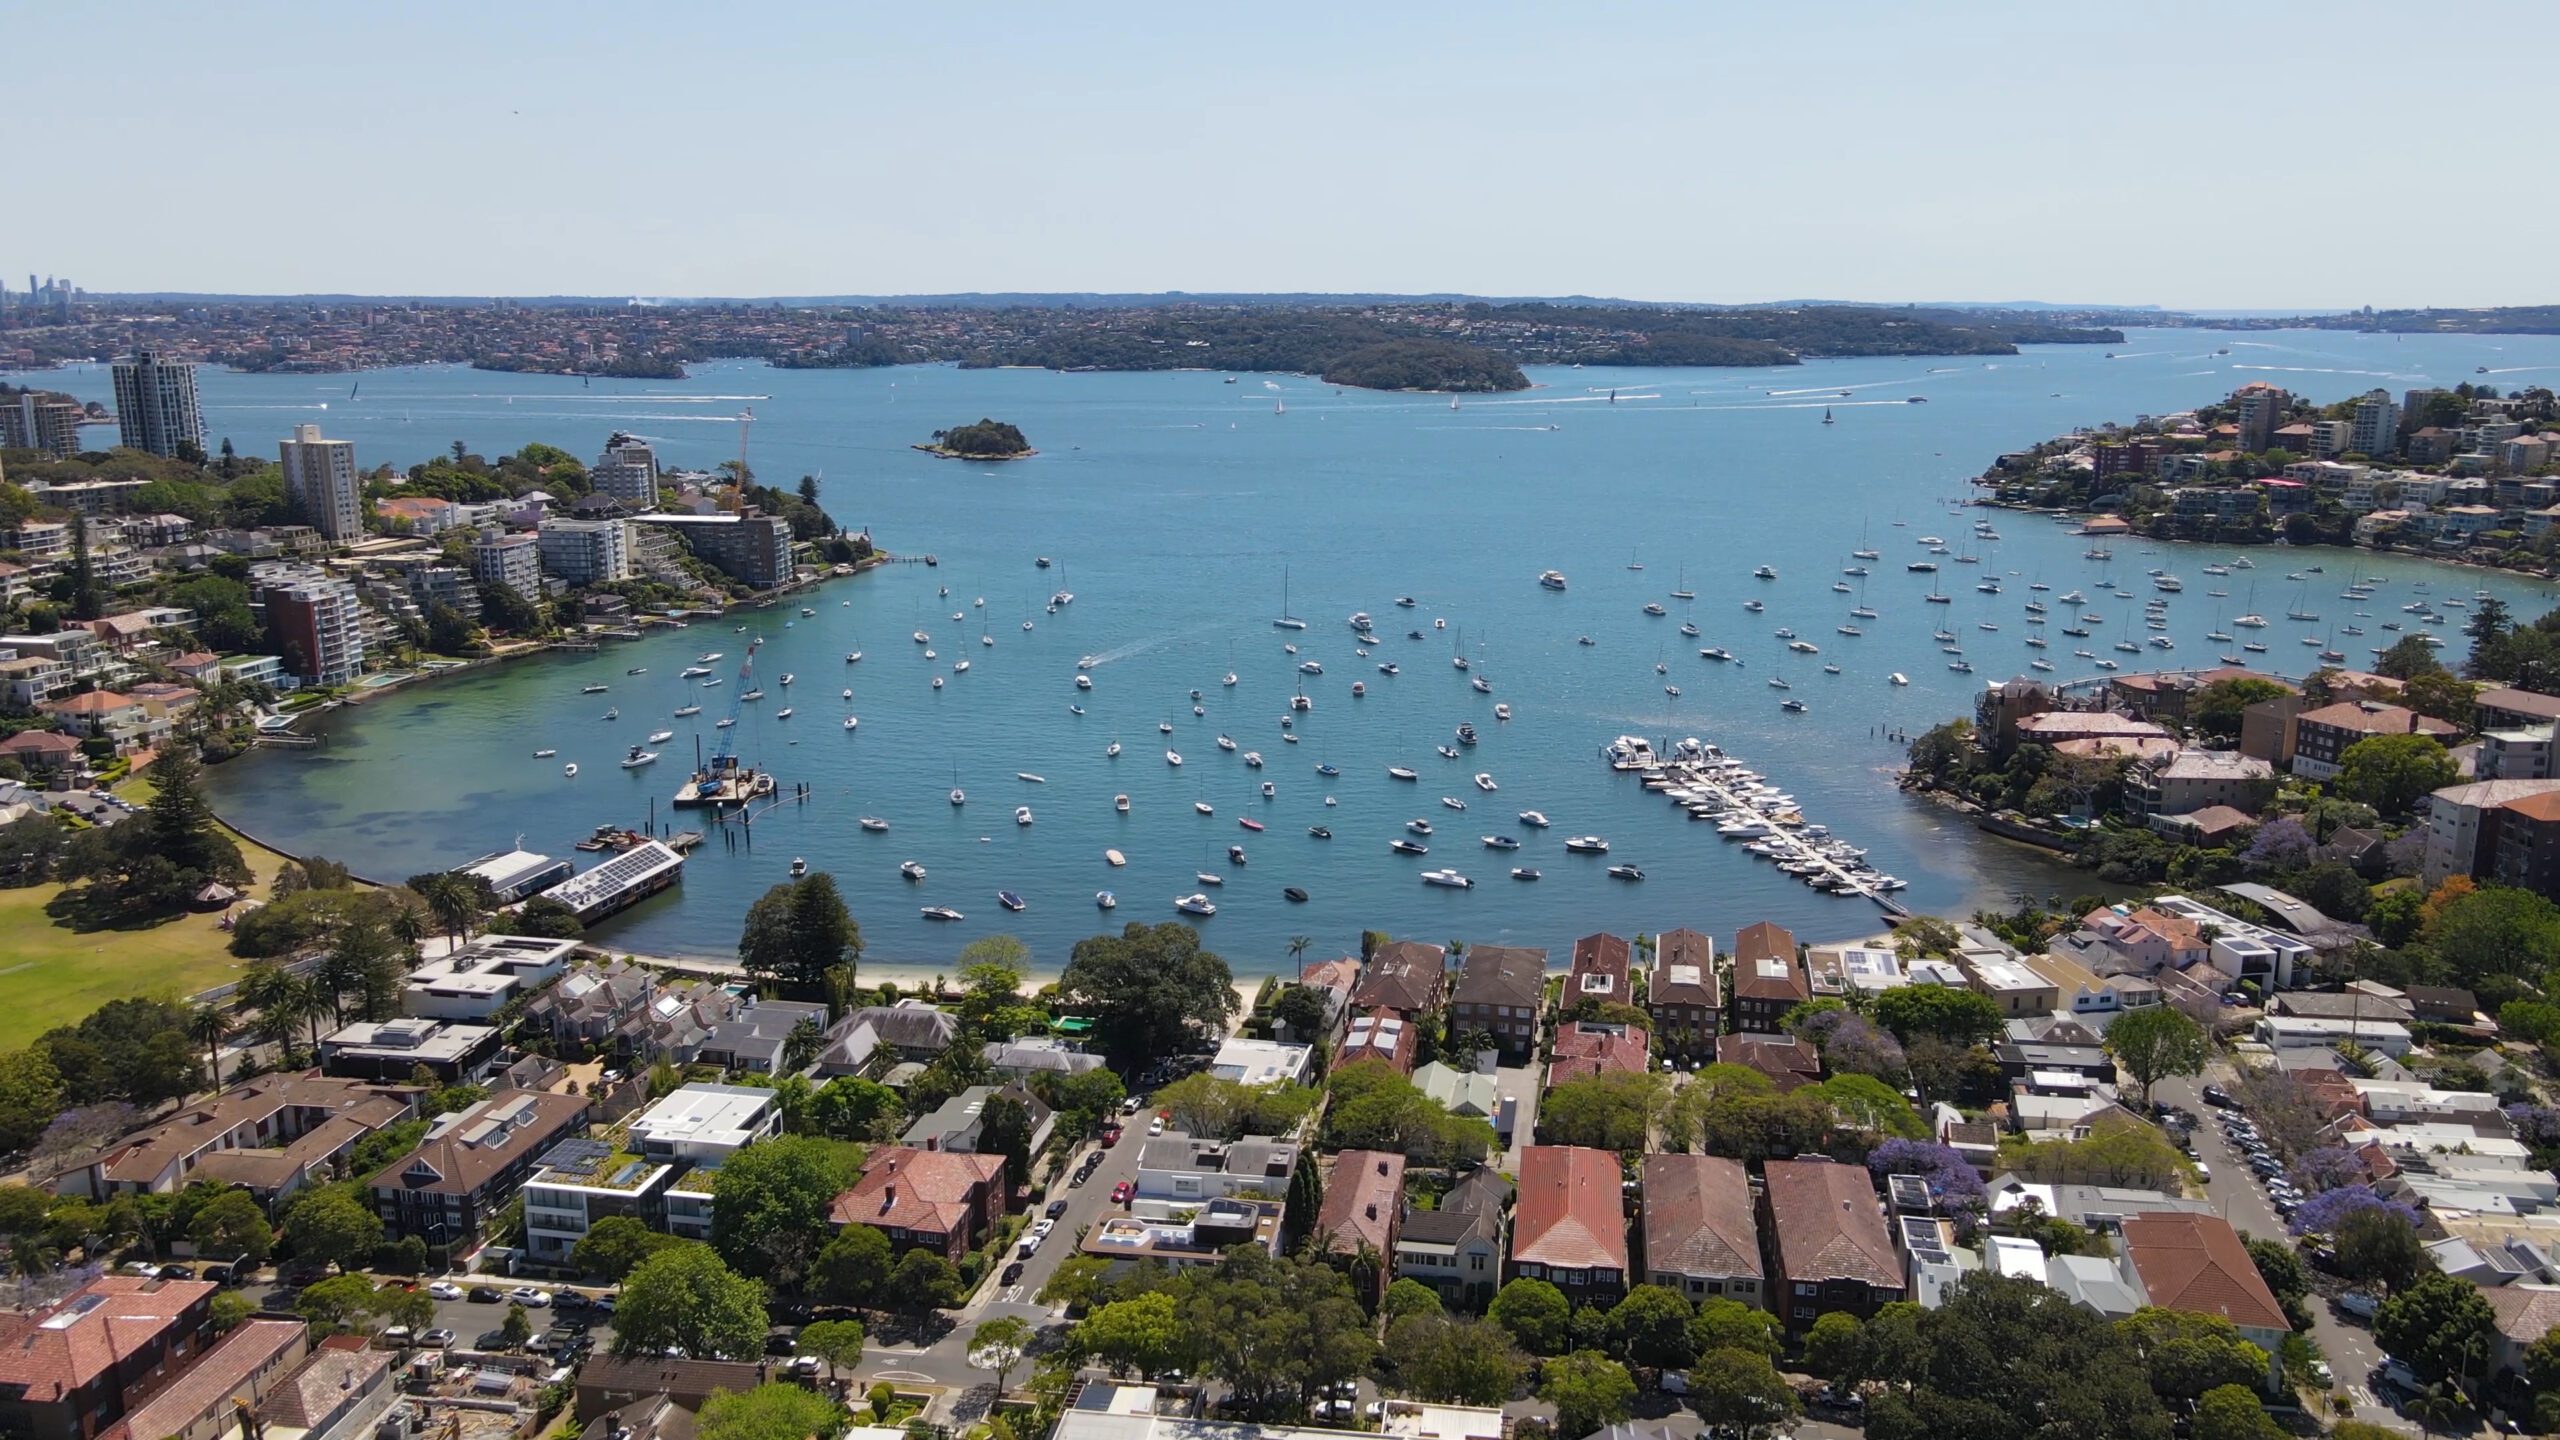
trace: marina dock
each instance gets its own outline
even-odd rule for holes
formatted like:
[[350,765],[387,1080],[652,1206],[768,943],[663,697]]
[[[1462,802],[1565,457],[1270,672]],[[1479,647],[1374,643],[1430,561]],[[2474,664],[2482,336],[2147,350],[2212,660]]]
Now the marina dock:
[[1864,864],[1864,851],[1830,835],[1827,827],[1809,822],[1789,795],[1714,745],[1691,737],[1677,742],[1668,758],[1658,754],[1644,737],[1621,736],[1602,752],[1613,769],[1637,773],[1643,789],[1668,795],[1695,822],[1713,822],[1724,839],[1746,841],[1748,850],[1821,892],[1867,898],[1896,918],[1910,914],[1908,908],[1890,896],[1906,883]]

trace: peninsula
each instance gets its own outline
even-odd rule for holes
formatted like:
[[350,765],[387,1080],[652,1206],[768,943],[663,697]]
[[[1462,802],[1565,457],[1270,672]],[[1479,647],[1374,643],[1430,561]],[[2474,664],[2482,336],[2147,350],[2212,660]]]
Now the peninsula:
[[931,443],[917,444],[913,448],[939,457],[975,460],[1012,460],[1032,457],[1037,454],[1019,428],[1009,423],[982,418],[979,422],[934,432]]

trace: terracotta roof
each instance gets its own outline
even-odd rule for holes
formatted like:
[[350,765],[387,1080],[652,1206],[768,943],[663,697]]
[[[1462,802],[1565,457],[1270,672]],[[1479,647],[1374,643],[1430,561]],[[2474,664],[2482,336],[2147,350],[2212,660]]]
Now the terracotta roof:
[[1714,1050],[1716,1063],[1741,1064],[1770,1078],[1782,1090],[1790,1090],[1821,1079],[1820,1054],[1811,1044],[1795,1037],[1742,1033],[1716,1036]]
[[1737,962],[1745,962],[1768,956],[1781,956],[1792,961],[1797,953],[1797,942],[1792,933],[1773,923],[1763,921],[1745,928],[1737,933],[1733,954]]
[[180,1435],[210,1416],[228,1418],[229,1402],[248,1391],[256,1377],[270,1367],[306,1352],[308,1327],[300,1321],[251,1319],[234,1328],[168,1385],[101,1434],[100,1440],[149,1440]]
[[1340,990],[1346,997],[1357,986],[1361,977],[1359,962],[1349,956],[1306,963],[1299,972],[1299,984],[1318,989]]
[[[368,1082],[309,1073],[263,1076],[200,1101],[117,1145],[98,1162],[103,1179],[122,1185],[157,1186],[177,1164],[179,1183],[192,1173],[264,1190],[333,1154],[356,1139],[408,1117],[412,1105],[405,1095]],[[244,1137],[263,1134],[264,1144],[245,1141]]]
[[1627,1268],[1628,1255],[1621,1201],[1621,1169],[1615,1157],[1604,1151],[1582,1147],[1528,1146],[1522,1152],[1520,1182],[1513,1227],[1512,1256],[1514,1263],[1535,1263],[1558,1269]]
[[211,1282],[147,1280],[111,1275],[100,1277],[48,1309],[8,1316],[0,1326],[0,1390],[12,1390],[30,1402],[49,1403],[95,1380],[123,1355],[134,1353],[174,1327],[190,1306],[209,1298],[219,1287]]
[[364,1390],[392,1361],[389,1352],[372,1348],[361,1335],[334,1335],[325,1339],[299,1370],[282,1385],[270,1391],[258,1408],[259,1419],[270,1424],[300,1430],[315,1429],[354,1394]]
[[2540,823],[2560,820],[2560,790],[2554,790],[2507,802],[2496,808]]
[[1551,1086],[1609,1071],[1643,1073],[1648,1067],[1649,1033],[1641,1026],[1571,1022],[1558,1028],[1546,1083]]
[[1691,1005],[1717,1008],[1721,997],[1714,969],[1714,946],[1711,937],[1686,927],[1663,932],[1657,937],[1654,966],[1649,976],[1648,1003],[1655,1005]]
[[1364,1243],[1383,1256],[1392,1252],[1392,1237],[1403,1204],[1404,1155],[1370,1150],[1346,1150],[1337,1155],[1326,1182],[1313,1233],[1326,1237],[1331,1250],[1352,1254]]
[[1772,1160],[1765,1166],[1765,1195],[1776,1230],[1774,1249],[1782,1282],[1817,1282],[1834,1279],[1857,1280],[1878,1288],[1900,1289],[1904,1277],[1866,1170],[1821,1160]]
[[2239,1326],[2282,1331],[2291,1327],[2232,1226],[2216,1215],[2153,1213],[2131,1217],[2122,1224],[2122,1242],[2151,1304],[2167,1309],[2218,1315]]
[[1440,946],[1415,941],[1393,941],[1378,948],[1368,963],[1367,972],[1351,998],[1355,1009],[1389,1008],[1411,1014],[1434,1007],[1445,985],[1446,951]]
[[2417,732],[2440,737],[2460,734],[2459,727],[2433,717],[2421,715],[2402,707],[2379,704],[2366,705],[2353,702],[2340,702],[2304,713],[2297,717],[2297,725],[2318,725],[2365,735],[2392,734]]
[[875,1149],[856,1185],[836,1197],[829,1216],[836,1225],[859,1223],[876,1227],[946,1234],[969,1225],[972,1195],[983,1186],[1003,1184],[1003,1156],[920,1150],[901,1145]]
[[2498,1287],[2484,1291],[2494,1313],[2497,1329],[2512,1343],[2522,1347],[2540,1339],[2560,1324],[2560,1288],[2519,1284]]
[[1739,1161],[1724,1157],[1689,1154],[1652,1154],[1642,1161],[1644,1248],[1647,1272],[1709,1277],[1760,1276],[1763,1271],[1747,1175]]
[[[1628,940],[1612,934],[1600,932],[1577,939],[1572,948],[1564,1001],[1569,1005],[1583,998],[1604,998],[1620,1002],[1626,1002],[1630,996],[1629,973],[1631,950]],[[1606,977],[1595,981],[1585,977]]]
[[1761,922],[1738,932],[1733,953],[1736,1000],[1751,999],[1780,1001],[1805,999],[1811,994],[1797,959],[1796,939],[1791,932],[1768,922]]
[[2475,695],[2475,704],[2480,707],[2535,716],[2545,719],[2560,719],[2560,697],[2515,688],[2489,688]]
[[118,692],[98,690],[48,702],[41,707],[51,713],[66,714],[102,714],[131,707],[137,702]]
[[1477,944],[1468,950],[1454,993],[1458,1001],[1535,1008],[1543,1006],[1547,951],[1536,948]]
[[0,752],[15,754],[67,754],[80,750],[80,741],[75,737],[55,731],[31,730],[24,731],[0,741]]

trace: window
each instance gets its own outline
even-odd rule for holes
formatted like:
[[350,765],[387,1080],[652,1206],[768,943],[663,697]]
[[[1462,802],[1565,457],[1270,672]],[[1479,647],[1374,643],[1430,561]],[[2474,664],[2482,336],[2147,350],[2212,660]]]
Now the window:
[[1794,1293],[1800,1297],[1812,1297],[1818,1293],[1818,1288],[1814,1283],[1798,1282],[1794,1287]]
[[1470,1269],[1477,1272],[1481,1272],[1487,1268],[1487,1256],[1480,1251],[1470,1255]]

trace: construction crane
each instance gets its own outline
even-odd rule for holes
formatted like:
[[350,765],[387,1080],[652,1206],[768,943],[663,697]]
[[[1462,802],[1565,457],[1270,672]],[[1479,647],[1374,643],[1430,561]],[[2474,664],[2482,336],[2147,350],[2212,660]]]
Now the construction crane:
[[748,694],[753,688],[753,660],[761,641],[759,637],[750,641],[738,671],[726,717],[718,726],[718,738],[713,751],[711,765],[715,773],[724,775],[736,769],[735,730]]

